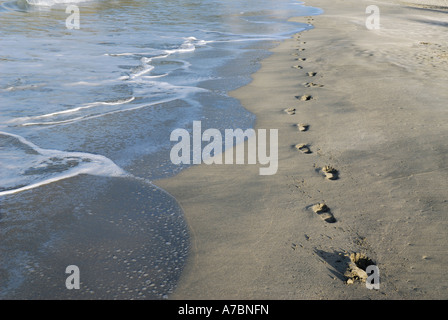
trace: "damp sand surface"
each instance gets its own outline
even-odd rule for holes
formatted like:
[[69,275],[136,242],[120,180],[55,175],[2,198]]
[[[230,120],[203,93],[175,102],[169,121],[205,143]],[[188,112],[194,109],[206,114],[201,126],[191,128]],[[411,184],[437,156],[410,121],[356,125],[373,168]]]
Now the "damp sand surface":
[[[446,209],[448,184],[447,157],[448,121],[447,100],[448,62],[445,27],[448,22],[445,12],[412,7],[389,1],[376,2],[381,11],[381,30],[367,30],[365,25],[367,1],[343,1],[316,0],[306,3],[325,10],[323,15],[298,18],[301,22],[312,24],[316,28],[298,34],[272,50],[274,54],[265,60],[250,84],[232,93],[245,107],[256,115],[256,128],[279,129],[279,169],[276,175],[260,176],[257,165],[200,165],[182,172],[176,177],[155,182],[175,196],[184,210],[191,236],[191,252],[173,299],[447,299],[448,283],[444,270],[447,261],[448,217]],[[367,257],[378,266],[380,273],[380,290],[368,290],[364,284],[347,277],[353,269],[353,256]],[[335,220],[330,223],[312,209],[318,203],[324,203]],[[337,179],[327,179],[322,171],[325,165],[337,169]],[[305,144],[313,152],[307,154],[292,148],[298,144]],[[308,131],[297,130],[297,123],[309,124]],[[313,99],[303,101],[295,97],[309,94]],[[297,57],[304,58],[297,69]],[[311,82],[321,86],[302,85]]]

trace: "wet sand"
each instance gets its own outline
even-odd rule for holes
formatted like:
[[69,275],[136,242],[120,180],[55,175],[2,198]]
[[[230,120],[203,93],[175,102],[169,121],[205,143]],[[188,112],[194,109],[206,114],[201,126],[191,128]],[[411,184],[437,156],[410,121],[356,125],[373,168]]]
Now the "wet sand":
[[[265,60],[250,84],[231,93],[247,109],[257,115],[256,129],[279,129],[279,168],[275,175],[259,176],[259,165],[197,165],[172,178],[155,182],[174,196],[183,209],[190,229],[191,243],[189,260],[171,299],[448,299],[448,282],[444,269],[448,259],[446,247],[448,240],[448,172],[447,168],[448,114],[446,103],[448,99],[448,48],[446,40],[447,13],[432,9],[417,8],[390,2],[314,0],[305,4],[324,9],[324,15],[297,18],[293,20],[312,24],[316,28],[300,33],[272,50],[274,54]],[[363,283],[348,284],[345,273],[350,263],[348,253],[362,252],[374,261],[380,271],[380,290],[368,290]],[[372,31],[366,28],[366,7],[372,4],[380,8],[381,29]],[[312,206],[324,203],[328,208],[322,212]],[[295,148],[296,144],[305,144],[309,152]],[[307,124],[302,132],[296,124]],[[325,171],[337,174],[329,179]],[[284,112],[293,107],[294,112]]]
[[[142,179],[99,177],[88,175],[82,175],[45,185],[38,188],[2,198],[0,205],[0,220],[4,236],[0,244],[0,253],[3,258],[0,270],[0,299],[53,300],[146,299],[156,300],[165,299],[174,289],[186,259],[189,244],[187,227],[180,209],[173,198]],[[66,283],[72,272],[65,272],[68,266],[79,267],[79,280],[80,290],[67,290]],[[3,204],[8,210],[3,212]]]

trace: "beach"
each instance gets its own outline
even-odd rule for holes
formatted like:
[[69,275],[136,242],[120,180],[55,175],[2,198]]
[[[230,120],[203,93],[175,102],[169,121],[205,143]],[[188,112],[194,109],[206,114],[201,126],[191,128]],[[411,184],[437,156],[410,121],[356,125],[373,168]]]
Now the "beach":
[[[0,262],[0,299],[247,300],[325,300],[448,299],[448,280],[443,269],[448,260],[448,169],[448,111],[448,80],[447,9],[445,0],[374,1],[354,0],[312,0],[302,3],[286,0],[209,1],[85,0],[0,1],[0,70]],[[246,142],[236,145],[226,136],[237,131],[248,133]],[[366,275],[373,268],[373,288]],[[69,18],[79,10],[79,21]]]
[[[299,33],[271,50],[273,54],[261,62],[261,69],[253,75],[249,84],[230,93],[256,116],[255,129],[278,129],[278,172],[273,175],[259,175],[259,165],[247,164],[236,165],[204,164],[191,167],[170,178],[158,180],[154,183],[173,195],[183,210],[190,234],[191,242],[187,263],[172,299],[448,299],[448,281],[443,268],[447,262],[448,225],[447,204],[448,177],[447,162],[448,116],[447,112],[448,50],[446,34],[446,10],[422,8],[394,2],[346,0],[342,1],[316,0],[304,4],[324,9],[324,14],[295,18],[300,22],[311,24],[314,28]],[[348,283],[345,273],[350,261],[348,254],[357,252],[367,255],[380,270],[380,290],[369,290],[364,283]],[[376,5],[380,10],[380,29],[369,30],[366,26],[368,5]],[[325,203],[332,220],[313,211],[312,205]],[[338,179],[325,179],[324,166],[334,167]],[[298,143],[306,145],[308,152],[295,148]],[[296,124],[307,124],[307,130],[299,131]]]
[[[297,1],[277,0],[274,7],[270,0],[233,1],[217,0],[198,1],[128,0],[0,0],[0,69],[0,262],[0,299],[165,299],[171,295],[183,270],[191,246],[189,229],[177,200],[161,188],[157,188],[152,181],[173,176],[192,165],[188,162],[178,166],[169,155],[173,142],[170,135],[177,130],[188,133],[198,121],[204,129],[252,128],[256,117],[241,105],[239,100],[227,93],[249,83],[251,75],[260,68],[259,62],[270,55],[269,48],[312,26],[287,20],[292,17],[321,13],[319,8],[302,6]],[[70,279],[80,282],[74,288],[67,284]],[[69,270],[79,270],[76,280]]]

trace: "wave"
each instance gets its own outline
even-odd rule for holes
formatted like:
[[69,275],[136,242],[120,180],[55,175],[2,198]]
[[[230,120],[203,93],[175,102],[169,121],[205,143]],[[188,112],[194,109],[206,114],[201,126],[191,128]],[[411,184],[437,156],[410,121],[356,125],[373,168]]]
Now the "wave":
[[21,136],[10,133],[0,131],[0,145],[2,149],[2,153],[0,156],[0,196],[8,195],[28,190],[57,181],[84,174],[113,177],[126,177],[131,176],[118,166],[110,159],[101,155],[78,152],[70,152],[40,148]]
[[[158,54],[147,57],[148,53],[134,53],[130,52],[116,53],[106,53],[105,55],[113,57],[121,57],[125,56],[138,57],[140,58],[140,65],[131,73],[127,79],[134,79],[139,78],[145,75],[145,77],[158,78],[166,76],[170,74],[170,72],[161,75],[147,76],[147,74],[152,72],[156,68],[151,64],[154,60],[159,59],[163,59],[167,58],[173,54],[194,52],[198,46],[203,46],[207,44],[207,41],[203,40],[199,40],[194,37],[185,37],[183,43],[179,47],[172,49],[168,49],[159,51]],[[184,69],[189,67],[191,65],[185,61],[180,61]]]
[[151,95],[154,101],[141,103],[131,103],[138,99],[133,96],[129,98],[110,102],[94,102],[73,108],[35,116],[23,117],[17,117],[6,122],[11,127],[49,126],[68,124],[93,119],[123,112],[134,111],[140,109],[159,105],[177,100],[188,99],[189,95],[201,92],[208,92],[208,90],[203,88],[190,86],[179,86],[173,85],[167,82],[151,81],[151,77],[144,77],[132,80],[132,82],[146,85],[139,89],[135,88],[135,93],[140,97]]
[[130,97],[132,98],[122,100],[118,100],[113,102],[96,102],[83,106],[65,110],[53,112],[51,113],[35,116],[29,117],[24,117],[16,118],[10,121],[10,123],[15,122],[27,121],[37,119],[47,118],[76,112],[86,109],[89,109],[94,107],[103,105],[108,106],[112,106],[124,104],[131,102],[136,99],[134,98],[136,97]]

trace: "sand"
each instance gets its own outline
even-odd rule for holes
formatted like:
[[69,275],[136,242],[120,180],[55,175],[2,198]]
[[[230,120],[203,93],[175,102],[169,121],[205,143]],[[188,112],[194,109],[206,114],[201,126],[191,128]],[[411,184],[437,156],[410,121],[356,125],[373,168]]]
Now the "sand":
[[[257,116],[256,129],[279,129],[279,166],[276,175],[259,176],[259,165],[196,165],[171,178],[155,182],[176,198],[184,211],[192,240],[187,266],[171,299],[448,299],[448,278],[444,269],[448,259],[448,172],[447,168],[448,150],[448,50],[446,31],[448,20],[445,12],[412,7],[392,2],[348,0],[314,0],[305,3],[324,9],[323,15],[293,19],[316,27],[279,44],[264,61],[250,84],[230,94]],[[376,263],[380,272],[380,290],[370,290],[361,282],[351,281],[346,275],[351,253],[361,253]],[[380,8],[381,29],[369,31],[365,25],[367,6],[373,4]],[[326,204],[333,219],[325,219],[312,209],[318,203]],[[322,170],[326,165],[337,169],[337,179],[327,179]],[[293,147],[298,144],[306,144],[312,152],[304,154]],[[298,130],[297,124],[307,124],[307,131]],[[295,113],[285,113],[286,108],[295,108]],[[313,99],[297,99],[309,95]]]

